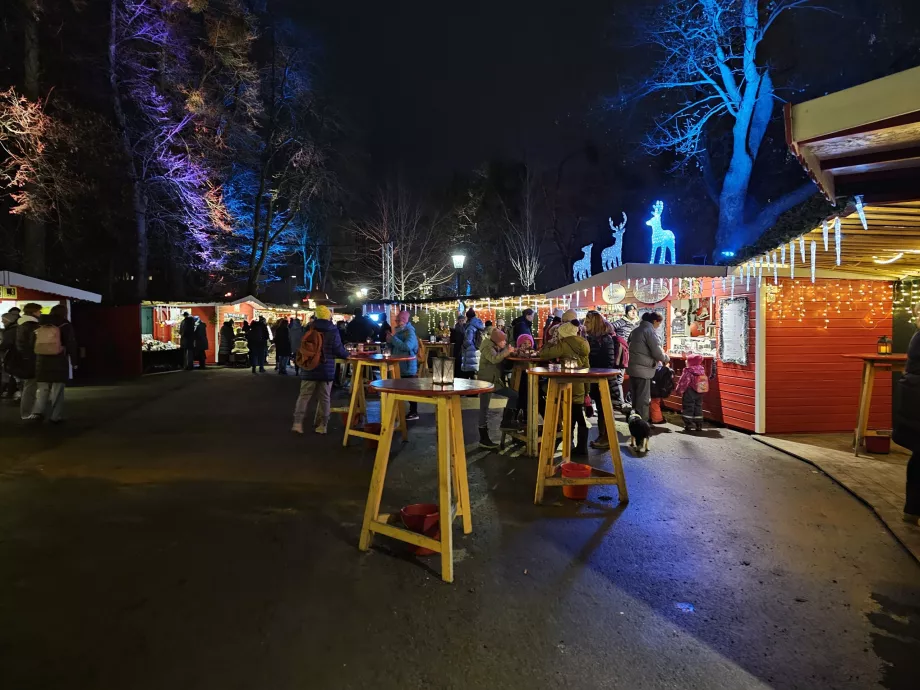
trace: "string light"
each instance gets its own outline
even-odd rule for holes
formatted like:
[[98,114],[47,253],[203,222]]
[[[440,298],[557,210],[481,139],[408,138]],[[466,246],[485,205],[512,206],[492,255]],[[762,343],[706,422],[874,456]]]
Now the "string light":
[[781,247],[781,262],[784,267],[786,263],[786,247],[784,243]]
[[914,286],[906,287],[902,282],[899,295],[895,297],[892,283],[885,281],[834,281],[825,280],[820,283],[796,280],[784,280],[776,290],[775,299],[771,308],[781,324],[786,321],[818,321],[825,330],[830,327],[832,316],[866,329],[873,329],[892,316],[893,310],[911,313],[909,292],[913,290],[916,296],[915,300],[920,302],[920,281]]
[[804,236],[800,236],[799,241],[801,260],[804,265],[806,261],[806,249],[805,240]]
[[811,245],[811,282],[815,284],[816,262],[816,242],[812,240]]
[[794,243],[792,243],[790,247],[790,277],[794,279],[795,277],[795,255],[796,255]]
[[777,256],[775,250],[772,255],[773,262],[774,284],[778,284],[778,273]]
[[822,223],[822,231],[823,235],[824,251],[828,251],[828,224],[826,218]]
[[836,265],[841,266],[841,222],[839,217],[836,217],[834,221],[835,248],[836,252]]

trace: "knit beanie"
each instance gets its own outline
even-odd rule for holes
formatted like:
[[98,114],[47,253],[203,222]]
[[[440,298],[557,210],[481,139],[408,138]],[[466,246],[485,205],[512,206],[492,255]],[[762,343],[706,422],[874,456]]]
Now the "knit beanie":
[[565,312],[561,309],[558,308],[554,310],[553,315],[555,317],[557,317],[562,318],[564,313]]
[[331,318],[331,310],[327,306],[323,305],[318,305],[315,310],[315,315],[317,319],[330,320]]
[[573,321],[577,319],[577,315],[575,311],[571,309],[569,309],[561,315],[562,321],[564,323]]
[[474,310],[471,308],[466,312],[466,316],[468,320],[473,320],[471,319],[476,318],[476,314]]
[[529,334],[524,333],[517,337],[516,346],[519,348],[523,347],[527,345],[531,348],[535,346],[533,337]]
[[492,342],[497,345],[506,340],[506,336],[501,330],[496,329],[491,332],[489,337]]
[[577,327],[571,323],[563,323],[559,328],[558,332],[560,338],[564,338],[578,335],[578,327]]

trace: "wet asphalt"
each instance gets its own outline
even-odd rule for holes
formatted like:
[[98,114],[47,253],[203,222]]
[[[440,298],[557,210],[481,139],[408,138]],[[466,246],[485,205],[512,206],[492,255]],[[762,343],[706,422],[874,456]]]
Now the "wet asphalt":
[[[865,506],[814,468],[725,428],[690,437],[669,426],[659,431],[646,458],[623,455],[631,502],[618,506],[614,487],[592,487],[588,502],[571,502],[549,488],[545,506],[532,505],[536,462],[523,456],[468,452],[474,534],[455,529],[455,583],[440,582],[437,557],[416,558],[398,543],[379,537],[367,555],[355,548],[374,454],[357,441],[341,448],[341,420],[333,420],[330,436],[293,436],[289,429],[297,381],[244,370],[170,374],[140,385],[72,393],[73,422],[65,429],[23,430],[6,405],[0,414],[0,571],[0,688],[116,690],[364,688],[916,688],[920,671],[920,568]],[[384,509],[436,499],[433,415],[425,407],[406,444],[396,443],[384,494]],[[466,440],[475,439],[475,412],[464,413]],[[606,457],[593,451],[591,462],[602,467]]]

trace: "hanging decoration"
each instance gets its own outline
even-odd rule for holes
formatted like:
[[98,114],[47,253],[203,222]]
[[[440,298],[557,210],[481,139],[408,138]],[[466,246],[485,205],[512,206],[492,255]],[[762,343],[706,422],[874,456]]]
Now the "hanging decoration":
[[609,223],[614,241],[613,245],[602,250],[602,267],[603,271],[607,271],[622,265],[622,256],[623,238],[627,221],[626,212],[622,212],[623,222],[619,225],[615,225],[611,217]]
[[[652,216],[645,224],[652,228],[652,251],[649,263],[653,264],[656,263],[656,253],[660,251],[657,263],[662,264],[667,263],[676,264],[675,239],[674,232],[662,228],[661,221],[661,216],[665,205],[660,200],[655,202],[653,207]],[[666,261],[667,251],[670,251],[670,262]]]
[[822,230],[824,247],[824,251],[828,251],[828,224],[826,218],[822,223]]
[[735,292],[735,278],[736,278],[734,274],[732,274],[731,279],[731,297],[734,298]]
[[799,243],[801,259],[803,264],[806,262],[806,247],[805,240],[804,236],[799,236]]
[[811,282],[815,284],[816,274],[816,242],[813,240],[811,243]]
[[757,287],[760,288],[762,283],[763,270],[764,262],[762,257],[758,259],[757,282]]
[[794,279],[795,275],[795,255],[796,255],[794,243],[792,243],[790,247],[790,277]]
[[778,271],[777,256],[775,250],[772,255],[773,262],[774,284],[778,284]]
[[839,217],[836,217],[834,221],[835,248],[836,254],[836,265],[841,266],[841,222]]
[[636,301],[647,304],[654,304],[666,298],[670,293],[666,285],[664,285],[663,281],[656,286],[654,280],[635,287],[634,294]]
[[781,247],[781,263],[784,267],[786,264],[786,247],[784,243]]
[[626,295],[626,290],[621,284],[610,283],[610,285],[602,291],[602,299],[608,304],[618,304],[622,302]]
[[868,226],[866,217],[865,212],[863,200],[863,195],[856,195],[855,198],[856,210],[861,223],[864,230],[868,230]]
[[582,246],[583,257],[573,263],[573,277],[575,282],[591,277],[591,252],[593,247],[593,243],[583,247]]
[[892,284],[886,281],[858,281],[854,280],[836,281],[824,280],[813,284],[807,280],[785,281],[777,290],[770,314],[782,325],[787,322],[819,321],[823,323],[823,328],[828,329],[833,317],[844,319],[848,328],[854,327],[873,330],[883,323],[889,324],[893,311],[906,306],[893,298]]
[[726,278],[724,275],[721,279],[721,287],[723,293],[726,289]]
[[746,265],[745,275],[746,289],[748,291],[750,291],[750,284],[752,268],[750,261]]

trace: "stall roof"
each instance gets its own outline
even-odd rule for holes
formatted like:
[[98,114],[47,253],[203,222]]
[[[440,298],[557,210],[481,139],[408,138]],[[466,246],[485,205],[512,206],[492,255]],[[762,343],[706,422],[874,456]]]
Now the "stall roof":
[[2,270],[0,274],[0,285],[14,287],[20,287],[44,292],[68,298],[82,300],[97,303],[101,303],[101,295],[87,291],[59,284],[10,271]]
[[[865,205],[864,212],[867,227],[865,229],[855,209],[846,215],[841,214],[841,262],[837,266],[834,233],[834,217],[828,218],[828,250],[824,251],[823,224],[804,232],[807,261],[803,263],[797,255],[796,275],[808,276],[810,272],[810,242],[816,241],[816,276],[828,278],[872,278],[884,280],[897,280],[920,274],[920,200],[893,204]],[[778,262],[783,275],[788,275],[789,267],[788,256],[786,264]],[[797,238],[790,243],[800,247]],[[781,257],[781,247],[775,250]]]
[[866,202],[872,203],[900,201],[917,198],[920,187],[920,67],[911,69],[796,105],[787,104],[785,110],[787,144],[831,203],[839,196],[863,195]]
[[627,263],[610,270],[546,293],[546,298],[556,298],[566,296],[585,289],[607,285],[611,283],[621,283],[628,280],[685,278],[720,277],[729,275],[730,268],[726,266],[708,265]]

